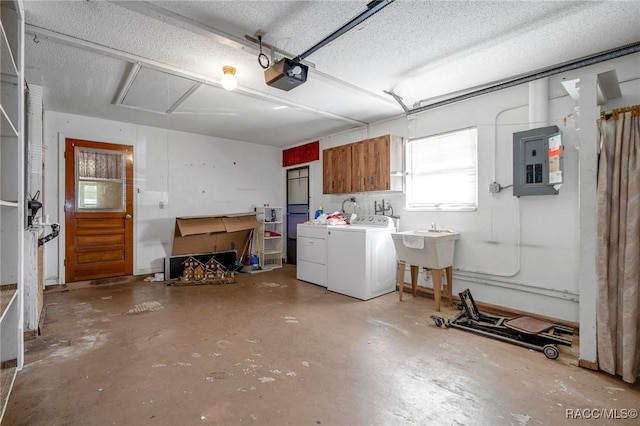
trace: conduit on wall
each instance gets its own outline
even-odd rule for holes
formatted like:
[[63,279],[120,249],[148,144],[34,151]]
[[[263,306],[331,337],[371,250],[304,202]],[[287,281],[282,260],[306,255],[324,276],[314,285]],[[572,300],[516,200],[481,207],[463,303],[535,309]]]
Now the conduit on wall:
[[[534,81],[529,82],[529,129],[547,126],[549,121],[549,79],[545,77]],[[516,216],[517,220],[515,232],[516,238],[514,244],[517,251],[515,264],[512,271],[500,273],[481,271],[475,271],[460,269],[455,270],[466,278],[471,278],[478,279],[480,278],[472,275],[464,275],[464,273],[486,276],[507,278],[514,277],[519,274],[522,265],[521,260],[522,243],[521,242],[521,224],[520,199],[516,197]],[[496,115],[494,127],[494,138],[493,142],[494,146],[493,163],[493,180],[496,180],[498,130],[498,119],[503,112],[520,108],[524,105],[504,109]],[[492,216],[490,230],[490,240],[493,241],[493,218]],[[520,284],[513,282],[502,281],[501,283],[506,283],[516,285],[525,286],[524,284]],[[544,289],[548,291],[560,293],[558,290],[550,289]],[[530,291],[537,294],[543,294],[532,290]],[[487,281],[482,281],[487,284],[493,284]],[[559,298],[566,298],[560,294]]]
[[411,115],[451,104],[515,86],[558,74],[569,71],[589,66],[631,54],[640,52],[640,42],[636,42],[631,44],[597,54],[536,71],[509,79],[505,81],[491,83],[486,87],[458,96],[431,104],[411,109],[405,113]]

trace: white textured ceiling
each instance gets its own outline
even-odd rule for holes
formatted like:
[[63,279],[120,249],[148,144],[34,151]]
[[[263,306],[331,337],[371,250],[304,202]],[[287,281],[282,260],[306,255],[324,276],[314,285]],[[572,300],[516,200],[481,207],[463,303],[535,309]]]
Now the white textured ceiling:
[[[366,9],[367,1],[159,1],[144,2],[68,1],[24,1],[28,34],[25,61],[27,83],[44,86],[45,109],[174,129],[277,146],[287,146],[404,113],[399,104],[383,91],[394,91],[409,108],[499,81],[640,41],[640,1],[421,1],[397,0],[364,22],[305,59],[313,64],[306,83],[288,92],[267,86],[257,59],[257,46],[246,41],[244,36],[264,32],[263,41],[295,57]],[[150,69],[204,83],[169,115],[115,104],[134,62]],[[170,82],[163,88],[163,79],[137,79],[135,95],[141,98],[150,90],[167,90],[148,99],[175,97]],[[236,67],[239,87],[234,93],[219,88],[223,64]]]

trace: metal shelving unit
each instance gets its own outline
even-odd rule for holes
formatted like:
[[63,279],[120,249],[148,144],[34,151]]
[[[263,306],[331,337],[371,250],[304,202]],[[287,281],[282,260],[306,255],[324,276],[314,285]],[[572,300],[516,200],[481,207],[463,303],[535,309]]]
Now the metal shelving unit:
[[0,422],[3,416],[16,374],[23,367],[23,286],[24,218],[24,100],[24,13],[22,1],[2,1],[0,8],[0,68],[1,72],[0,95],[0,189]]

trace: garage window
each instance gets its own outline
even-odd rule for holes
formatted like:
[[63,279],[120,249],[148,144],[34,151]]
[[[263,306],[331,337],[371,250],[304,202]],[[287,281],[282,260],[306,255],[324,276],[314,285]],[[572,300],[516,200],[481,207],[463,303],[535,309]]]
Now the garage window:
[[411,140],[406,144],[407,176],[406,187],[407,191],[406,204],[407,210],[477,210],[477,128],[469,128],[456,131]]

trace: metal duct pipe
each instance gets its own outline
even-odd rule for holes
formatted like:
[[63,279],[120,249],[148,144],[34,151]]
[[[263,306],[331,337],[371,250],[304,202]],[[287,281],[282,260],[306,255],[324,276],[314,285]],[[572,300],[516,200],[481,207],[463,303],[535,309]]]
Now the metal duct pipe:
[[293,61],[298,62],[302,60],[327,44],[344,34],[382,9],[394,1],[395,0],[374,0],[367,4],[367,10],[366,10],[345,24],[337,30],[327,36],[322,40],[304,52],[293,59]]
[[607,61],[631,54],[640,52],[640,42],[636,42],[631,44],[596,54],[576,60],[529,73],[500,83],[492,83],[487,87],[445,100],[434,103],[409,110],[406,114],[410,115],[433,109],[472,98],[543,78]]

